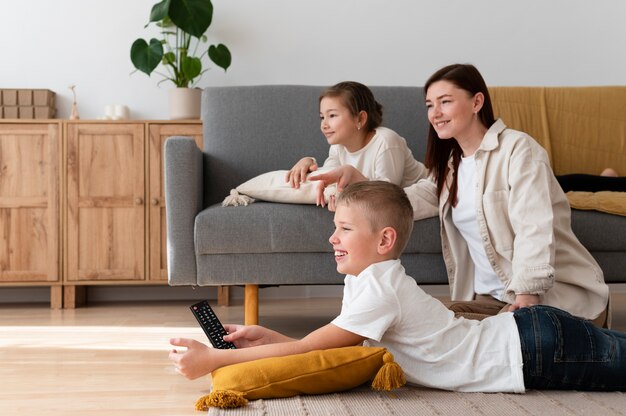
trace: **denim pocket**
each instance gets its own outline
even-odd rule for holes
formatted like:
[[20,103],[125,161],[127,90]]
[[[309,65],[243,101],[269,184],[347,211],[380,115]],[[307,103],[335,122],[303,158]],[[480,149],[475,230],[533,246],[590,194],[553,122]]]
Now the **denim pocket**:
[[581,362],[609,362],[615,353],[616,344],[616,340],[588,321],[574,317],[567,313],[562,313],[561,311],[547,310],[546,312],[553,324],[557,335],[554,347],[554,363]]

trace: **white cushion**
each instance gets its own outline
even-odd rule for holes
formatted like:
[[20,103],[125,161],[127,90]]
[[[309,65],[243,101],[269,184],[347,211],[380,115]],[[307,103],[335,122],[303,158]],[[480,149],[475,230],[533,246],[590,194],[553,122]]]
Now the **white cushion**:
[[[265,173],[255,177],[240,185],[236,189],[237,193],[256,199],[273,202],[300,204],[316,204],[316,190],[320,183],[316,181],[306,181],[301,183],[299,188],[292,188],[289,183],[284,180],[288,170],[278,170]],[[226,198],[223,205],[245,205],[254,201],[232,203],[232,196],[238,197],[231,190],[231,196]],[[333,185],[326,188],[324,192],[326,203],[329,196],[335,194],[336,186]],[[311,173],[314,175],[322,172],[318,171]]]

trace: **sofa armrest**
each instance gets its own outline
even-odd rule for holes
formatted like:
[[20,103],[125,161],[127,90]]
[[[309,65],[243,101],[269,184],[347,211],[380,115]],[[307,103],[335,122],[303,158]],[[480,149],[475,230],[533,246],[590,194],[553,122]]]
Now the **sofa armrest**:
[[197,285],[197,268],[195,252],[194,231],[195,218],[202,209],[203,199],[203,161],[202,152],[191,137],[169,137],[164,144],[164,163],[166,214],[167,241],[168,280],[170,285]]

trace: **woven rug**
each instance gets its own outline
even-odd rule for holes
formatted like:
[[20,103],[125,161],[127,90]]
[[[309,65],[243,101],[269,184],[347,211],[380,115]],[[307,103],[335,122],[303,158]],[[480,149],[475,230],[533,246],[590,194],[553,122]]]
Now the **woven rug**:
[[530,391],[525,394],[508,394],[460,393],[409,387],[381,393],[363,387],[347,392],[334,394],[311,396],[300,396],[289,398],[251,401],[247,407],[226,410],[212,409],[208,410],[209,415],[247,416],[268,415],[304,416],[331,415],[335,416],[376,415],[446,415],[465,416],[469,415],[496,416],[518,415],[567,416],[578,415],[601,416],[626,415],[626,393],[612,393],[560,391]]

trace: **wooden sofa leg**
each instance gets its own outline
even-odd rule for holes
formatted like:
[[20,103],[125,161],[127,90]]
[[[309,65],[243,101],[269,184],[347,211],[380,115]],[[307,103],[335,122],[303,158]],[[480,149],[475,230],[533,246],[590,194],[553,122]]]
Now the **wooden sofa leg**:
[[254,325],[258,324],[259,320],[259,304],[258,295],[259,285],[245,285],[244,300],[244,325]]
[[221,306],[229,306],[230,304],[230,287],[228,286],[218,286],[217,289],[217,297],[218,305]]

